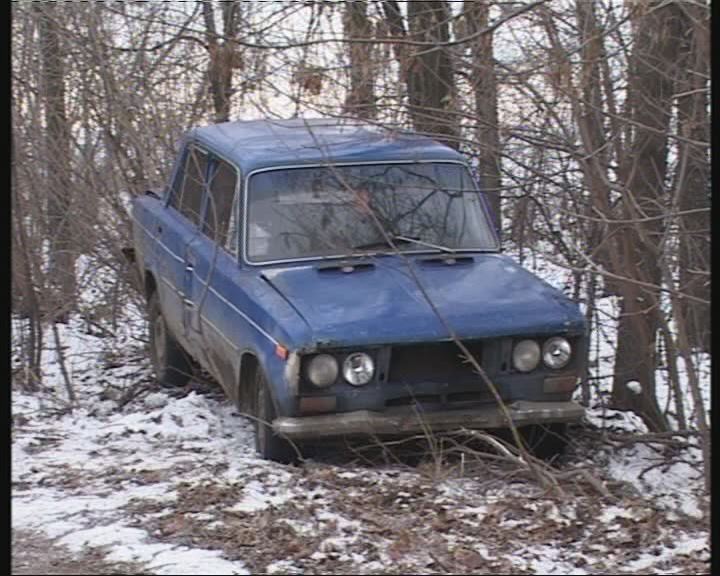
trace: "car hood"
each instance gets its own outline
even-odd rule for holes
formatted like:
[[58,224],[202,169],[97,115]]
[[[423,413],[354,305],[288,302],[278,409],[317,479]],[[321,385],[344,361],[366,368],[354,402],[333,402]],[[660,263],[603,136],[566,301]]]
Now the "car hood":
[[412,257],[413,267],[422,289],[416,283],[406,261],[396,256],[378,256],[369,264],[355,263],[351,272],[338,265],[317,264],[265,269],[261,274],[297,311],[311,329],[311,342],[296,343],[300,347],[349,346],[448,339],[449,333],[423,295],[423,289],[440,314],[461,338],[483,338],[513,335],[538,335],[554,333],[578,333],[584,331],[584,320],[577,306],[561,293],[520,266],[507,256],[496,254],[476,254],[449,264],[440,257]]

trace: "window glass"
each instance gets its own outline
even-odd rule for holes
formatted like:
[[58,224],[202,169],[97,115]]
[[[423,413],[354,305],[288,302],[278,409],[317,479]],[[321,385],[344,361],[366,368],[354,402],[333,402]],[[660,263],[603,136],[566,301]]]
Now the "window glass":
[[250,180],[248,194],[247,243],[249,261],[264,261],[327,256],[378,250],[393,251],[386,237],[393,237],[402,251],[412,251],[440,249],[496,250],[496,241],[482,205],[481,197],[464,166],[450,163],[423,163],[314,167],[271,170],[254,175]]
[[180,212],[195,224],[199,224],[204,189],[204,185],[207,163],[207,154],[193,147],[187,157],[185,168],[185,174],[180,201]]
[[205,232],[221,246],[226,246],[228,239],[228,234],[237,180],[237,173],[231,165],[221,160],[217,160],[211,173],[210,179],[208,204],[205,216]]
[[169,205],[179,210],[182,187],[185,171],[185,167],[188,153],[186,148],[184,149],[179,162],[180,164],[177,171],[174,176],[170,189],[170,194]]
[[238,193],[235,197],[232,205],[226,240],[224,245],[228,252],[232,253],[233,255],[237,255],[238,239],[238,205],[240,197]]

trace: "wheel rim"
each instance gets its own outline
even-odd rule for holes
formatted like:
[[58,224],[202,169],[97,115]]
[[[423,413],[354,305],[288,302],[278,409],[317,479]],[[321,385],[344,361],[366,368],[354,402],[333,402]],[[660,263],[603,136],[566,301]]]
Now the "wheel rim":
[[167,351],[166,334],[166,330],[164,320],[159,314],[154,323],[153,329],[155,354],[157,361],[158,369],[162,369],[165,365]]

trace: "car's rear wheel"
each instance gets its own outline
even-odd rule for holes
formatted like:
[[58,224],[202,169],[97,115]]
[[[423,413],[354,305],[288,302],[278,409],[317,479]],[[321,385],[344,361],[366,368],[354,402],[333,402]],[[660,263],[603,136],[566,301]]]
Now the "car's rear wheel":
[[537,457],[544,460],[552,460],[562,455],[566,450],[569,440],[567,434],[567,424],[563,423],[554,423],[550,424],[526,426],[521,429],[525,441],[531,453]]
[[254,413],[256,420],[256,449],[263,458],[283,463],[291,463],[296,457],[296,453],[288,441],[276,435],[272,428],[272,421],[276,418],[276,413],[265,376],[258,367],[255,377],[255,408]]
[[160,309],[157,293],[153,293],[148,302],[149,328],[149,336],[152,362],[158,382],[165,387],[175,387],[184,386],[189,381],[192,371],[190,360],[183,349],[171,335]]

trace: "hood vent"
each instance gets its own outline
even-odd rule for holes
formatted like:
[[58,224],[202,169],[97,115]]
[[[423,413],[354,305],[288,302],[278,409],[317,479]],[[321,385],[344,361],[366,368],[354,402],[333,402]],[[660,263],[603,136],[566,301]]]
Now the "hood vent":
[[464,256],[447,254],[447,255],[429,257],[418,260],[424,265],[429,266],[442,266],[464,264],[469,264],[475,261],[472,256]]
[[319,265],[317,269],[319,273],[339,272],[342,273],[352,273],[357,271],[368,270],[374,268],[375,264],[369,261],[356,261],[352,262],[342,261],[341,262]]

